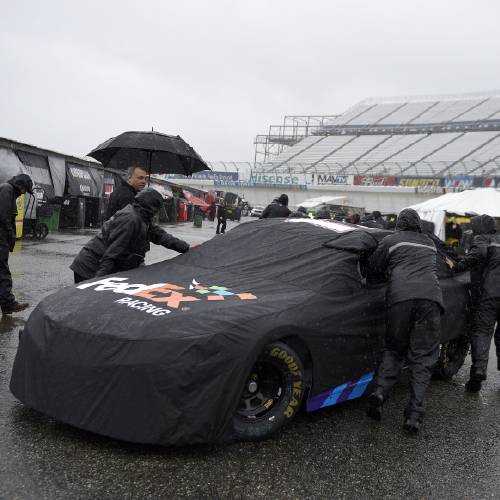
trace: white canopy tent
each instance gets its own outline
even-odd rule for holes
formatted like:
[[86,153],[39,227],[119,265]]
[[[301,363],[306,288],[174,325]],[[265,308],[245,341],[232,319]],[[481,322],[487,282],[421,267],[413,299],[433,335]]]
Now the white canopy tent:
[[328,204],[336,204],[343,205],[346,198],[346,196],[318,196],[320,197],[311,198],[304,201],[300,203],[300,207],[301,206],[307,209],[309,208],[313,208],[319,205]]
[[486,214],[496,218],[500,218],[500,192],[493,188],[478,188],[480,189],[468,190],[457,193],[449,193],[409,207],[417,211],[422,219],[434,223],[435,228],[434,232],[440,239],[445,240],[445,221],[446,213],[453,213],[459,215],[474,214],[479,215]]

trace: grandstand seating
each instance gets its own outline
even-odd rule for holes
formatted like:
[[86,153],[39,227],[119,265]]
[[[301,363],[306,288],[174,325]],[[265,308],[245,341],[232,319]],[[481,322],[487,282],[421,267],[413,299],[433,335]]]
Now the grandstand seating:
[[469,121],[493,119],[500,117],[500,96],[482,96],[475,98],[469,98],[439,99],[438,97],[417,101],[413,98],[391,102],[371,100],[363,101],[332,121],[331,125],[389,125],[422,124]]
[[369,163],[373,163],[374,168],[379,163],[385,160],[390,161],[396,156],[404,154],[405,151],[417,144],[427,137],[427,134],[409,134],[407,135],[396,135],[390,136],[390,139],[386,141],[378,147],[368,153],[363,157],[363,161]]
[[301,151],[292,161],[309,165],[313,165],[324,160],[325,157],[334,153],[335,151],[343,149],[349,141],[351,141],[356,138],[352,136],[327,136],[322,138],[322,140],[306,150]]
[[422,114],[436,106],[437,102],[435,100],[430,102],[409,102],[390,115],[379,121],[378,123],[382,125],[395,124],[405,124],[410,123],[417,118]]
[[327,163],[331,162],[337,164],[342,164],[347,167],[354,162],[362,159],[363,155],[377,147],[391,137],[387,135],[366,135],[357,137],[353,136],[349,137],[354,140],[349,141],[341,148],[339,148],[334,152],[323,159],[321,163]]
[[[293,161],[294,164],[301,161],[300,157],[304,153],[311,149],[311,147],[317,144],[319,150],[318,155],[323,155],[321,154],[323,144],[319,145],[319,143],[327,139],[330,139],[330,137],[322,136],[321,137],[315,136],[310,136],[305,138],[301,141],[295,145],[289,148],[280,155],[280,162],[285,163],[283,162]],[[327,140],[328,148],[330,148],[330,142],[332,142]],[[338,139],[338,137],[332,136],[331,139]]]
[[391,161],[397,162],[401,161],[418,162],[419,160],[423,160],[434,153],[439,151],[447,145],[458,139],[463,134],[459,133],[444,133],[440,134],[430,134],[423,140],[411,146],[404,151],[391,158]]
[[488,119],[494,119],[500,116],[499,109],[500,111],[500,98],[492,98],[485,100],[479,105],[469,110],[463,114],[457,119],[454,121],[472,121]]
[[355,105],[320,129],[288,149],[264,166],[267,171],[294,170],[301,172],[326,172],[336,174],[402,175],[407,176],[489,175],[500,172],[500,93],[462,95],[460,96],[367,100]]

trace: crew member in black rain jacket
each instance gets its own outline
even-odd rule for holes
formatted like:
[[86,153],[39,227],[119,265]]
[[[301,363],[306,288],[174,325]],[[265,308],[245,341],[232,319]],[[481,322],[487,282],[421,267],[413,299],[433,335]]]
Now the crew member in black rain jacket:
[[[481,294],[482,276],[485,263],[478,253],[476,248],[474,254],[471,258],[463,258],[456,264],[452,267],[455,272],[462,272],[466,270],[470,270],[470,292],[473,311],[477,309],[480,300]],[[494,231],[495,227],[493,219],[486,215],[482,215],[471,218],[471,228],[472,236],[467,253],[471,251],[476,236],[487,234],[492,230]],[[482,237],[475,241],[481,246]]]
[[388,225],[384,219],[379,211],[374,211],[370,214],[367,214],[364,221],[360,224],[366,227],[384,229],[388,229]]
[[299,206],[296,211],[292,211],[288,217],[289,218],[309,218],[309,217],[305,208],[301,206]]
[[74,272],[75,283],[97,276],[101,276],[138,267],[144,262],[145,254],[150,250],[150,242],[183,253],[189,251],[189,244],[172,236],[156,225],[152,223],[153,216],[160,208],[163,202],[163,198],[156,190],[149,188],[137,194],[134,202],[116,213],[113,217],[104,223],[101,233],[90,240],[82,249],[76,257],[70,267]]
[[16,239],[16,224],[15,219],[17,215],[17,210],[16,199],[23,194],[27,192],[32,195],[33,183],[30,177],[26,174],[19,174],[10,179],[6,183],[0,184],[0,303],[2,314],[6,315],[21,311],[29,307],[29,303],[19,303],[12,293],[12,278],[8,263],[9,253],[14,250]]
[[381,420],[382,408],[390,390],[397,380],[405,360],[408,359],[410,376],[410,400],[404,412],[404,428],[411,432],[418,432],[424,416],[424,399],[426,390],[439,355],[440,327],[440,318],[443,308],[442,294],[437,276],[437,250],[432,240],[426,235],[421,233],[420,217],[413,209],[405,209],[399,215],[395,232],[382,239],[370,260],[370,271],[376,274],[385,273],[389,279],[386,297],[387,316],[385,344],[375,383],[374,392],[369,396],[367,414],[377,420]]
[[288,206],[288,196],[285,194],[281,194],[279,198],[275,201],[274,201],[265,208],[260,218],[285,218],[289,216],[291,212]]
[[224,234],[226,229],[227,221],[227,214],[224,202],[222,202],[218,205],[217,210],[217,223],[216,234]]
[[[475,234],[470,251],[463,259],[453,266],[454,271],[459,272],[469,269],[471,270],[471,292],[473,308],[473,316],[471,340],[471,353],[472,363],[469,380],[466,384],[466,389],[471,392],[476,392],[480,390],[482,381],[486,379],[490,345],[496,322],[500,323],[500,236],[497,232],[494,219],[487,215],[482,215],[471,222]],[[495,338],[498,368],[500,371],[500,339],[499,328],[497,323],[497,331]]]

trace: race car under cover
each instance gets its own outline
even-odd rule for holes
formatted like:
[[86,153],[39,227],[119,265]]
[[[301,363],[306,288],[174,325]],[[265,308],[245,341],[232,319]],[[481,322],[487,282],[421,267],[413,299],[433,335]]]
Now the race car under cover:
[[[59,291],[41,301],[31,315],[21,336],[11,380],[11,391],[23,403],[55,419],[77,427],[127,441],[171,445],[224,442],[234,439],[263,439],[284,426],[303,405],[310,411],[362,396],[375,374],[384,327],[384,285],[379,279],[365,278],[366,258],[387,231],[327,221],[304,219],[271,219],[246,223],[170,260],[126,272],[93,279]],[[440,278],[446,306],[442,329],[442,375],[452,376],[462,364],[467,352],[468,294],[465,276],[451,276],[443,262]]]

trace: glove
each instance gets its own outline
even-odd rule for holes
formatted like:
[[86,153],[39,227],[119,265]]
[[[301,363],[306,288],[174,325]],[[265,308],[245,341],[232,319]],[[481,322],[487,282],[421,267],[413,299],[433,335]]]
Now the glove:
[[175,246],[177,247],[176,250],[180,253],[185,253],[190,249],[190,245],[186,242],[185,241],[181,241]]

